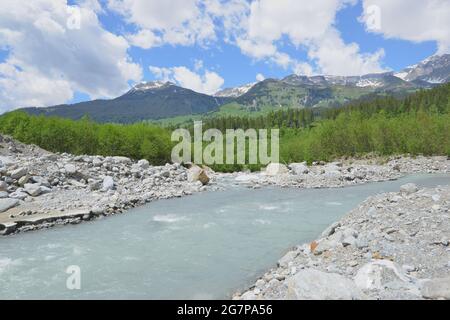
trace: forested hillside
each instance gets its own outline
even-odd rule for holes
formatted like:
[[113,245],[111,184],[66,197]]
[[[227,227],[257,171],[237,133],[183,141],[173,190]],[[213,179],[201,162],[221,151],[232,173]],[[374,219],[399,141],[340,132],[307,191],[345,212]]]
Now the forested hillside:
[[[305,161],[330,160],[337,157],[358,156],[370,153],[381,155],[388,155],[409,153],[413,155],[450,155],[450,84],[430,90],[418,92],[404,99],[396,99],[388,97],[367,102],[352,103],[338,110],[323,110],[319,112],[308,110],[289,110],[269,113],[266,117],[226,117],[211,119],[204,122],[204,129],[215,128],[223,131],[228,128],[281,128],[280,159],[284,163]],[[98,124],[86,118],[76,121],[54,117],[34,116],[21,112],[11,112],[0,117],[0,133],[11,135],[22,142],[35,144],[52,151],[67,152],[78,154],[122,155],[137,159],[145,158],[154,164],[160,164],[170,161],[170,154],[173,143],[170,141],[171,129],[148,124],[119,125],[115,124]],[[242,166],[214,166],[215,169],[227,171],[244,169]],[[250,169],[259,169],[258,165]]]

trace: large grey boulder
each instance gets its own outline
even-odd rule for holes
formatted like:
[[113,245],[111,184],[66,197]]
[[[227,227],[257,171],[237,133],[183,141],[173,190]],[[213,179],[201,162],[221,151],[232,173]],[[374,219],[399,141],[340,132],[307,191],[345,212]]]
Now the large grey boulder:
[[[413,284],[413,279],[406,275],[404,271],[400,266],[393,262],[388,260],[376,260],[366,264],[359,269],[354,279],[356,286],[362,290],[385,290],[386,288],[394,286],[408,288],[412,290],[417,289]],[[419,292],[413,292],[416,294]]]
[[109,176],[107,176],[103,179],[102,190],[103,191],[113,190],[114,188],[114,181],[113,177]]
[[113,158],[112,156],[112,161],[117,164],[130,164],[132,162],[130,158],[122,156],[114,156]]
[[0,191],[7,191],[8,185],[6,182],[2,181],[0,181]]
[[13,179],[19,179],[24,176],[27,175],[28,171],[26,168],[19,168],[10,172],[10,177]]
[[407,183],[409,184],[402,185],[400,188],[400,193],[408,195],[417,192],[419,190],[417,186],[418,185],[416,185],[412,183]]
[[34,197],[39,196],[42,192],[42,190],[39,184],[28,184],[28,183],[24,185],[24,190],[30,195]]
[[66,164],[64,167],[66,174],[70,176],[73,176],[77,174],[77,167],[75,165],[71,164]]
[[137,162],[138,167],[144,170],[148,169],[150,165],[148,160],[144,159],[142,159]]
[[421,289],[421,293],[424,298],[433,299],[443,299],[450,300],[450,277],[445,278],[435,279],[429,280],[424,282]]
[[19,202],[19,200],[18,199],[14,199],[8,198],[6,199],[0,199],[0,213],[4,212],[16,206]]
[[187,174],[187,178],[189,182],[194,182],[199,181],[204,185],[208,184],[210,180],[205,170],[199,167],[200,166],[193,165],[192,167],[188,169]]
[[286,165],[279,163],[270,163],[266,168],[265,170],[265,174],[268,176],[275,176],[288,173],[288,169]]
[[288,279],[287,282],[288,289],[286,298],[293,300],[359,300],[365,298],[361,292],[356,286],[353,281],[345,277],[335,273],[328,273],[313,269],[304,269]]
[[298,175],[307,174],[309,173],[309,169],[305,162],[301,163],[291,163],[289,166],[289,167],[292,171],[293,174]]

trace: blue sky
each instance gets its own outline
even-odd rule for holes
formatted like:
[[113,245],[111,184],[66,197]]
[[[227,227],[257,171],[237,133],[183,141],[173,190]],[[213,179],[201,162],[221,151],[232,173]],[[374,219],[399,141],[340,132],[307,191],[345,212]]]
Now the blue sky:
[[315,74],[356,75],[402,69],[437,53],[450,52],[450,6],[447,0],[319,0],[311,1],[287,0],[100,0],[43,0],[18,4],[15,0],[4,0],[0,9],[0,111],[31,105],[42,106],[101,98],[115,97],[127,91],[135,83],[155,80],[170,81],[197,91],[212,94],[220,89],[242,85],[266,78],[281,78],[294,73],[311,75]]

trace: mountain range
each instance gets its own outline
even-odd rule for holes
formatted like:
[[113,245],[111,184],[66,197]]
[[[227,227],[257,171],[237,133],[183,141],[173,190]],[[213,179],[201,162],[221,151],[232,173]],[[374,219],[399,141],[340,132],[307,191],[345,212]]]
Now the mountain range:
[[338,107],[356,99],[367,99],[388,94],[402,96],[420,89],[427,89],[450,81],[450,54],[433,56],[415,65],[406,68],[399,72],[389,72],[377,74],[369,74],[361,76],[311,76],[291,75],[282,79],[269,79],[235,88],[228,88],[220,91],[213,95],[208,95],[196,92],[192,90],[180,87],[170,82],[147,82],[139,84],[123,95],[112,100],[96,100],[67,105],[61,105],[43,108],[34,107],[20,109],[30,114],[56,116],[77,119],[87,115],[92,119],[99,122],[109,122],[128,123],[146,120],[155,120],[175,117],[218,113],[230,107],[241,114],[264,112],[278,108],[299,108]]

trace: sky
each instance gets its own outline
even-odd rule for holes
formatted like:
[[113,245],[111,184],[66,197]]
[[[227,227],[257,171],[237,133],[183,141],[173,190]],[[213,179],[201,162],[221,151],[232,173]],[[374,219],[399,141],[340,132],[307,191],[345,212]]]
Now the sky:
[[154,80],[169,81],[201,93],[212,94],[223,88],[238,86],[269,78],[282,78],[290,74],[311,75],[318,74],[341,75],[357,75],[400,70],[432,55],[450,53],[450,0],[178,0],[32,0],[28,1],[0,0],[0,112],[28,106],[45,106],[119,96],[129,90],[135,83]]

